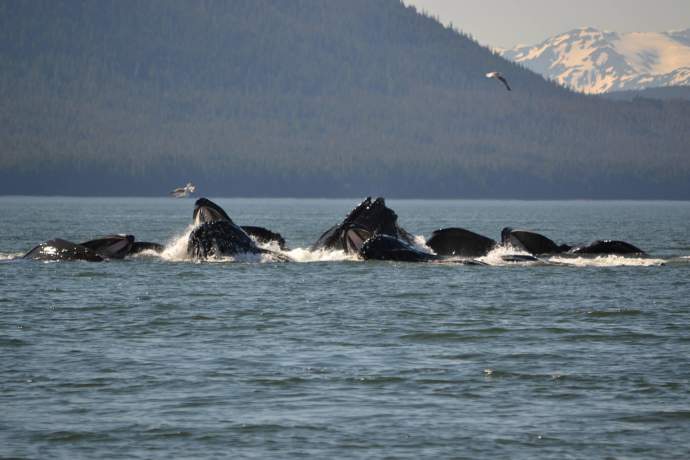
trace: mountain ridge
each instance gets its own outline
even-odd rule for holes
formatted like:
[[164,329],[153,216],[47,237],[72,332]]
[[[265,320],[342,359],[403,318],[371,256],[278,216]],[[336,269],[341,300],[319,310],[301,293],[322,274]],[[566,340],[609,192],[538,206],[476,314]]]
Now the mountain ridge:
[[569,88],[586,93],[601,93],[615,91],[636,90],[655,87],[690,85],[690,28],[659,33],[649,32],[620,33],[600,30],[593,27],[584,27],[553,36],[536,45],[522,45],[509,49],[496,49],[499,54]]
[[[433,198],[690,198],[690,162],[685,151],[690,142],[690,104],[679,100],[615,102],[574,93],[489,51],[471,39],[394,0],[291,0],[186,1],[182,0],[103,0],[99,1],[37,0],[0,4],[0,194],[163,195],[176,186],[193,180],[201,193],[213,196],[280,196],[345,197],[374,195]],[[508,78],[513,92],[484,75],[497,70]]]

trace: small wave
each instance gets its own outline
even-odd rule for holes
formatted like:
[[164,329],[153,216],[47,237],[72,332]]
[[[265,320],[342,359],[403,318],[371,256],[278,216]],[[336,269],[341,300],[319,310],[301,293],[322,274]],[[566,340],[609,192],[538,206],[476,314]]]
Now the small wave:
[[358,384],[373,385],[377,385],[393,383],[400,383],[405,381],[406,379],[402,377],[398,376],[388,375],[367,375],[363,376],[351,377],[345,380],[349,383]]
[[9,260],[13,260],[15,259],[20,258],[25,254],[21,253],[0,253],[0,261]]
[[607,267],[630,266],[641,266],[645,267],[652,266],[660,266],[664,265],[666,261],[662,259],[634,257],[628,257],[617,255],[605,255],[594,257],[577,257],[575,258],[559,256],[550,257],[548,261],[565,265],[569,265],[579,267]]
[[619,420],[632,423],[658,423],[681,422],[690,420],[690,410],[680,409],[682,410],[668,411],[660,411],[642,412],[644,413],[630,415],[619,418]]
[[587,311],[586,314],[591,317],[600,318],[620,316],[636,316],[642,314],[641,310],[635,309],[631,309],[619,308],[621,309],[607,310],[595,310]]
[[139,252],[135,254],[128,256],[136,259],[139,258],[161,258],[161,253],[152,249],[146,249],[144,250]]
[[318,250],[314,251],[304,248],[297,248],[286,251],[281,251],[281,253],[289,257],[296,262],[320,262],[343,261],[357,261],[361,259],[355,254],[348,254],[341,250]]
[[26,341],[21,339],[13,338],[0,338],[0,347],[20,347],[25,346],[30,344]]
[[400,336],[400,340],[421,343],[452,342],[462,342],[475,340],[478,336],[463,333],[449,332],[421,332],[419,333],[413,333]]

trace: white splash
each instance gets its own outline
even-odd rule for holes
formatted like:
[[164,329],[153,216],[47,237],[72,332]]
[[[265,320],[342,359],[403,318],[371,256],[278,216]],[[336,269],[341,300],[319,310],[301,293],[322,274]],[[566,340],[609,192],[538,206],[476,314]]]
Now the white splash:
[[475,259],[481,262],[494,266],[506,266],[515,265],[519,263],[520,265],[541,263],[538,261],[512,262],[503,260],[503,256],[526,256],[530,258],[531,254],[516,248],[510,245],[498,245],[485,256]]
[[187,245],[190,233],[191,233],[195,226],[191,224],[185,229],[184,234],[173,237],[165,246],[163,252],[159,255],[163,260],[170,261],[187,261],[191,260],[187,253]]
[[15,259],[20,258],[25,254],[23,253],[0,253],[0,260],[11,260]]
[[314,262],[350,261],[357,261],[362,260],[355,254],[348,254],[341,250],[319,250],[313,251],[307,248],[297,248],[287,251],[281,251],[281,253],[289,257],[294,261],[303,263]]
[[579,267],[608,267],[631,266],[640,266],[644,267],[653,266],[662,266],[667,262],[663,259],[636,257],[628,257],[617,255],[603,255],[594,257],[580,257],[554,256],[547,259],[550,262]]
[[[307,248],[298,248],[287,250],[281,250],[277,242],[269,242],[256,245],[259,247],[287,257],[292,261],[300,263],[312,262],[355,261],[360,260],[356,254],[347,254],[343,251],[335,251],[321,250],[313,251]],[[190,257],[187,252],[188,237],[196,226],[191,223],[182,234],[173,237],[166,244],[162,253],[158,254],[153,251],[144,251],[141,255],[148,255],[157,256],[166,261],[179,262],[201,262]],[[261,254],[244,253],[231,256],[206,258],[203,263],[221,263],[234,262],[255,263],[280,262],[279,258],[269,254]]]
[[426,245],[426,238],[422,235],[413,235],[414,237],[413,244],[415,248],[423,252],[434,253],[434,251]]

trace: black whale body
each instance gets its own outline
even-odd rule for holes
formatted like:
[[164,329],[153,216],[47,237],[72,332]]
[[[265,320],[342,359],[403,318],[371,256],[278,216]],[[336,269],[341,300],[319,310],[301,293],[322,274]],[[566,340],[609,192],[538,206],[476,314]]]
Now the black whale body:
[[[379,234],[370,238],[364,242],[359,252],[360,257],[365,260],[397,261],[398,262],[437,262],[447,260],[447,257],[422,251],[407,242],[392,236],[383,234]],[[466,265],[486,265],[485,263],[471,259],[456,261]]]
[[383,234],[378,234],[366,240],[359,251],[359,255],[366,260],[385,260],[407,262],[428,262],[441,260],[440,256],[424,252],[419,250],[407,242],[392,236]]
[[505,227],[501,232],[501,237],[502,243],[525,251],[533,255],[558,254],[568,251],[572,247],[565,245],[559,246],[552,240],[540,234],[525,230],[515,230],[509,227]]
[[80,243],[80,245],[88,248],[101,256],[101,257],[111,259],[122,259],[131,253],[134,243],[135,238],[131,235],[109,235]]
[[158,243],[148,242],[143,242],[135,241],[134,235],[125,235],[120,234],[116,235],[108,235],[84,242],[79,244],[94,251],[104,258],[111,259],[122,259],[128,256],[138,254],[146,250],[150,250],[155,252],[160,253],[164,250],[164,246]]
[[426,245],[432,249],[438,255],[444,256],[467,257],[482,257],[486,255],[498,245],[495,240],[462,228],[445,228],[434,231],[431,237],[426,241]]
[[287,250],[287,245],[285,240],[280,233],[274,232],[263,227],[255,226],[240,226],[250,237],[254,238],[257,242],[262,244],[271,243],[276,243],[281,250]]
[[104,260],[104,258],[89,248],[66,240],[57,238],[41,243],[26,253],[22,258],[29,259],[47,261],[76,260],[80,260],[94,262],[99,262]]
[[[278,260],[287,261],[288,257],[258,247],[253,238],[241,227],[235,224],[222,208],[206,198],[201,198],[196,201],[193,217],[196,226],[189,235],[187,247],[187,254],[196,259],[206,259],[211,257],[232,256],[239,254],[270,254]],[[280,235],[265,229],[258,227],[262,230],[255,232],[261,236],[285,242]]]
[[623,255],[647,255],[644,251],[637,247],[627,242],[615,240],[597,240],[585,246],[572,248],[569,252],[571,254],[600,254]]
[[130,254],[138,254],[144,251],[150,250],[159,253],[163,252],[165,248],[162,244],[151,242],[141,242],[135,241],[131,249]]
[[190,234],[188,241],[188,253],[192,258],[203,259],[216,256],[230,256],[242,253],[247,253],[260,254],[262,251],[256,245],[249,235],[231,221],[222,220],[204,223],[196,227]]
[[647,255],[644,251],[637,247],[627,242],[615,240],[598,240],[586,245],[575,247],[564,244],[558,245],[550,239],[540,234],[534,232],[523,230],[517,230],[507,227],[502,230],[502,243],[508,245],[522,249],[531,254],[536,255],[550,255],[554,254],[575,255]]
[[312,250],[326,249],[331,250],[342,250],[348,253],[358,253],[365,241],[376,235],[383,234],[396,238],[409,244],[413,243],[413,236],[397,225],[397,216],[395,212],[386,206],[384,198],[380,197],[373,200],[369,196],[345,217],[343,221],[326,230],[312,246]]
[[151,249],[161,252],[164,246],[156,243],[142,242],[135,242],[135,237],[131,235],[108,235],[80,243],[75,243],[62,239],[52,239],[38,245],[22,257],[26,259],[43,260],[81,260],[97,262],[110,259],[121,259],[146,249]]

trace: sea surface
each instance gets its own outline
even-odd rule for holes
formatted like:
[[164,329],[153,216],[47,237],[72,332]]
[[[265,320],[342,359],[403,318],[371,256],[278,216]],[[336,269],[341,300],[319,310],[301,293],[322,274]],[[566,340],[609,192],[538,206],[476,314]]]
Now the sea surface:
[[[435,263],[364,262],[337,252],[310,252],[308,246],[361,200],[216,199],[238,224],[265,226],[285,236],[294,262],[279,263],[253,258],[200,262],[187,259],[184,248],[192,216],[194,199],[0,197],[0,458],[65,459],[376,458],[679,458],[690,458],[690,202],[489,201],[386,201],[398,213],[400,225],[422,239],[439,227],[460,226],[497,239],[504,225],[538,231],[561,243],[582,243],[605,238],[626,240],[648,251],[649,257],[552,258],[543,263],[507,263],[500,260],[501,248],[483,259],[488,266]],[[37,262],[18,258],[41,241],[58,237],[78,242],[111,233],[130,233],[139,240],[166,243],[166,252],[107,262]]]

